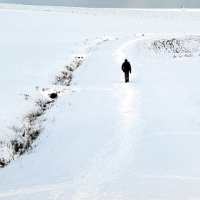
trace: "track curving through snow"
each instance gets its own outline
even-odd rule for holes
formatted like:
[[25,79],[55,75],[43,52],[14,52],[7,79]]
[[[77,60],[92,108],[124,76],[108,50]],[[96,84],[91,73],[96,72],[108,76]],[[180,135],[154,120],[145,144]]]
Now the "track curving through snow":
[[[119,200],[142,199],[181,199],[194,198],[200,195],[198,187],[200,180],[199,176],[200,172],[198,168],[200,161],[198,157],[198,142],[200,129],[198,120],[198,94],[199,90],[198,85],[199,57],[189,57],[172,58],[174,56],[158,55],[145,43],[146,39],[143,35],[133,40],[124,43],[126,39],[122,39],[103,44],[92,53],[90,57],[84,65],[76,71],[69,93],[58,101],[58,106],[53,113],[56,117],[55,122],[46,128],[58,134],[50,135],[48,139],[48,147],[40,148],[40,156],[39,161],[34,159],[38,157],[26,157],[23,162],[5,170],[12,175],[12,168],[29,167],[28,163],[35,162],[30,169],[29,174],[36,174],[39,167],[48,168],[47,172],[43,171],[42,177],[43,185],[37,183],[37,179],[33,180],[31,186],[27,188],[26,181],[18,190],[1,193],[0,199],[6,198],[8,200],[16,198],[22,200],[40,197],[57,200],[72,199],[72,200],[89,199]],[[123,83],[123,76],[119,68],[123,57],[128,57],[133,65],[133,73],[131,82],[127,84]],[[13,176],[13,181],[5,178],[5,182],[18,182],[19,176]],[[52,158],[56,158],[55,164],[51,166]],[[63,126],[62,121],[70,122]],[[52,157],[46,157],[49,153]],[[151,43],[155,41],[154,36]],[[60,152],[65,155],[60,156]]]

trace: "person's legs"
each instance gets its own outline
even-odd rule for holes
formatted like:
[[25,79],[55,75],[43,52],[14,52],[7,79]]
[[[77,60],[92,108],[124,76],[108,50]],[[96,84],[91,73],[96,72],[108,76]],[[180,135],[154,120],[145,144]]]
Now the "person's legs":
[[129,73],[125,73],[125,82],[129,82]]
[[126,83],[126,73],[124,73],[124,79]]

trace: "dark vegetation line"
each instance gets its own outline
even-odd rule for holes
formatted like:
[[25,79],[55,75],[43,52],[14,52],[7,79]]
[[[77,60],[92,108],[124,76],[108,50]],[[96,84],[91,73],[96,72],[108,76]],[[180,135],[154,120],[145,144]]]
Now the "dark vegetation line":
[[[87,39],[84,41],[83,54],[81,53],[73,57],[69,65],[65,66],[65,68],[56,75],[51,88],[44,88],[41,90],[49,95],[46,96],[44,95],[34,101],[35,106],[33,110],[25,114],[22,121],[21,127],[13,126],[10,128],[17,134],[14,138],[7,142],[3,141],[0,141],[0,149],[7,149],[9,154],[8,158],[4,157],[0,157],[0,168],[6,167],[9,163],[25,153],[30,151],[33,147],[34,142],[39,136],[44,128],[43,123],[46,119],[45,114],[52,108],[59,97],[64,93],[66,88],[71,85],[72,80],[74,71],[83,64],[88,54],[92,51],[98,46],[102,44],[111,40],[118,40],[118,37],[114,38],[106,37],[108,36],[97,37],[91,42]],[[27,99],[29,95],[25,94],[25,99]]]
[[[35,103],[35,110],[31,111],[24,116],[22,126],[20,127],[13,126],[12,129],[16,134],[16,137],[7,143],[3,142],[5,141],[0,141],[0,146],[3,147],[7,147],[11,152],[11,156],[8,157],[10,158],[0,158],[0,167],[2,168],[8,165],[11,161],[27,152],[31,150],[34,142],[38,137],[42,131],[43,129],[43,123],[45,120],[45,113],[53,106],[54,106],[56,101],[59,97],[62,91],[59,89],[53,89],[53,91],[49,92],[47,97],[38,98],[34,103]],[[70,85],[72,80],[73,72],[74,71],[84,62],[85,58],[84,56],[75,56],[72,60],[72,62],[68,65],[60,72],[56,75],[53,85],[62,86],[66,87]]]

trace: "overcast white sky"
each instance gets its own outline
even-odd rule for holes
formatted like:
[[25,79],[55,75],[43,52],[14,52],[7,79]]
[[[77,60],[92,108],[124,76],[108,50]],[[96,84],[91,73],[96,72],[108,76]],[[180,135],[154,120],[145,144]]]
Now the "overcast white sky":
[[0,2],[7,3],[19,3],[26,4],[53,5],[73,6],[77,6],[96,7],[142,7],[146,8],[157,7],[162,7],[167,8],[167,7],[171,8],[176,7],[183,7],[181,6],[188,7],[194,7],[192,8],[200,7],[200,0],[0,0]]

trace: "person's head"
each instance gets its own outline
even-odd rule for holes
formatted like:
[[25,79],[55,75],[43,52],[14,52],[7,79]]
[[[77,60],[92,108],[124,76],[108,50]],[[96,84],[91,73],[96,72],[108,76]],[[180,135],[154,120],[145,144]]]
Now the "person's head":
[[128,60],[126,58],[124,62],[128,62]]

